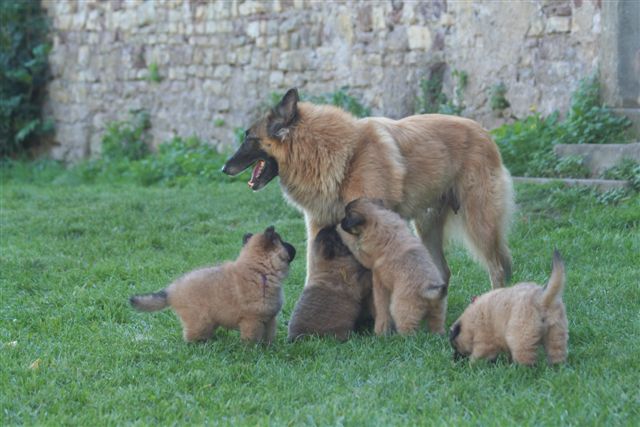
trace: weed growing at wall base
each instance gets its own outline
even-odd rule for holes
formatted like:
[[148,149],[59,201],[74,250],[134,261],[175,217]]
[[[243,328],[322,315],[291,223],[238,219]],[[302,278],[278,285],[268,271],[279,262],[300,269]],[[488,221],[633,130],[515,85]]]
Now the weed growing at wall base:
[[492,134],[499,147],[505,164],[514,176],[563,177],[567,176],[578,178],[587,176],[588,172],[576,157],[563,160],[557,159],[553,152],[553,146],[557,144],[608,143],[621,143],[628,142],[630,138],[630,121],[625,117],[615,116],[611,110],[601,103],[598,80],[595,76],[583,80],[573,95],[571,108],[565,120],[560,120],[557,111],[543,119],[538,113],[492,130]]

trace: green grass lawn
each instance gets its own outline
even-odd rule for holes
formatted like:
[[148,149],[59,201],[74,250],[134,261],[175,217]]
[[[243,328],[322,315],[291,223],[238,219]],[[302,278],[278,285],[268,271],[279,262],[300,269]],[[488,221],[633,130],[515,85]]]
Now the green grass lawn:
[[[514,259],[514,280],[547,281],[554,245],[563,253],[568,275],[565,297],[570,327],[569,361],[565,366],[551,368],[542,363],[533,368],[515,367],[502,358],[495,364],[454,363],[447,338],[420,333],[410,338],[359,336],[342,345],[330,339],[314,339],[293,344],[286,343],[286,324],[304,281],[304,227],[301,215],[283,202],[276,183],[255,194],[243,182],[192,184],[180,189],[119,184],[69,185],[8,180],[2,183],[1,206],[0,408],[0,424],[89,424],[356,425],[459,424],[478,425],[636,425],[640,424],[640,196],[628,197],[615,206],[600,204],[591,193],[554,187],[518,186],[518,210],[510,240]],[[128,306],[129,295],[159,290],[182,272],[236,257],[244,232],[256,232],[271,224],[300,251],[285,285],[286,304],[279,318],[276,343],[268,348],[242,345],[237,332],[221,332],[207,344],[189,345],[182,341],[180,324],[172,312],[137,313]],[[487,274],[460,249],[448,250],[452,274],[447,325],[453,323],[472,297],[490,289]]]

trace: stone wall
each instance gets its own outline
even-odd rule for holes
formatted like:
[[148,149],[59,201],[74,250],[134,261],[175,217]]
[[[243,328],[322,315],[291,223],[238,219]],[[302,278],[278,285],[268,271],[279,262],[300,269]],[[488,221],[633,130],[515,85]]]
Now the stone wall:
[[[470,78],[462,97],[467,107],[463,114],[492,127],[504,120],[490,109],[490,89],[502,81],[511,107],[504,115],[524,116],[533,108],[545,114],[555,109],[565,110],[579,79],[592,73],[597,66],[601,8],[599,0],[484,2],[435,0],[430,2],[400,1],[305,1],[301,0],[239,1],[168,0],[54,1],[42,0],[52,20],[54,48],[49,56],[53,75],[46,110],[56,121],[55,147],[50,151],[55,158],[72,161],[99,153],[101,135],[108,121],[126,118],[130,109],[144,109],[150,112],[155,145],[175,135],[196,135],[221,147],[234,143],[233,127],[246,127],[273,93],[295,86],[310,94],[331,92],[345,86],[376,114],[398,118],[413,113],[419,81],[435,70],[445,70],[445,92],[453,92],[452,70],[465,70]],[[157,66],[159,81],[150,78],[152,68]]]

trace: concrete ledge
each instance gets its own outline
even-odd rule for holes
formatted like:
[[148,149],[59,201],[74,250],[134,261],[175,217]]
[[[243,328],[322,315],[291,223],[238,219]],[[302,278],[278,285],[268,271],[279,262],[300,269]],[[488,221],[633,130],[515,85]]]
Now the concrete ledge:
[[589,169],[592,177],[597,177],[606,170],[619,164],[625,158],[630,158],[640,163],[640,142],[625,144],[559,144],[554,147],[554,152],[558,157],[579,156],[583,158],[584,165]]
[[561,178],[541,178],[519,177],[513,177],[513,181],[517,183],[523,183],[544,184],[561,182],[568,186],[586,186],[593,187],[599,191],[604,191],[621,188],[626,188],[630,185],[628,181],[597,179],[583,179]]

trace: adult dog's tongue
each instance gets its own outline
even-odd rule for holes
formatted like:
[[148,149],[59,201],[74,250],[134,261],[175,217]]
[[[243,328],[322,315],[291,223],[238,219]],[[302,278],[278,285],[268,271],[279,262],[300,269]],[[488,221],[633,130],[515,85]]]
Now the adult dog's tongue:
[[258,160],[256,164],[253,169],[252,173],[251,178],[248,183],[249,187],[253,187],[255,183],[255,181],[260,175],[264,167],[265,162],[262,160]]

